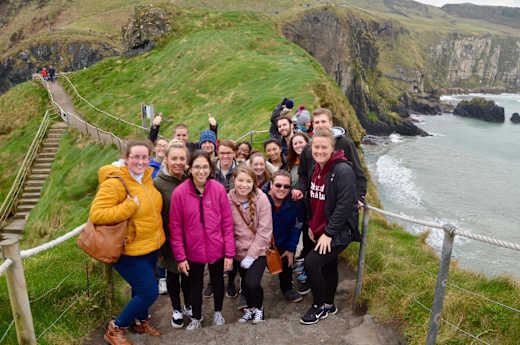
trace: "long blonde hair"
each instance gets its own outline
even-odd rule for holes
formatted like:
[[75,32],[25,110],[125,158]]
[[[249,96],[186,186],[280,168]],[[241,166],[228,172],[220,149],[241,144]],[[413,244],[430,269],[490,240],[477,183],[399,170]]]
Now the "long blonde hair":
[[248,198],[250,213],[250,219],[251,225],[254,229],[254,224],[256,213],[256,207],[255,200],[257,192],[257,181],[255,172],[249,167],[245,165],[241,165],[235,169],[232,176],[236,179],[239,174],[242,173],[247,174],[253,181],[253,186],[251,192],[248,193]]

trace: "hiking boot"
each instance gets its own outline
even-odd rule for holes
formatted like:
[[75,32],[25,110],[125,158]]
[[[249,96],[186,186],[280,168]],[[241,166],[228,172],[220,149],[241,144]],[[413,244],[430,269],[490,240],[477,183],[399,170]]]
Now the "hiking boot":
[[185,330],[192,331],[196,329],[200,329],[201,327],[201,320],[194,319],[193,318]]
[[298,290],[297,292],[301,295],[305,295],[311,292],[311,288],[309,284],[306,282],[299,284]]
[[171,322],[171,326],[174,328],[182,328],[184,324],[184,320],[183,315],[180,311],[176,310],[174,310],[172,315]]
[[244,294],[240,294],[239,301],[238,310],[241,310],[248,307],[247,301],[245,296]]
[[160,331],[154,328],[149,322],[150,318],[145,319],[147,320],[142,321],[136,320],[134,327],[134,329],[137,333],[141,333],[141,334],[145,333],[151,335],[149,336],[158,337],[162,335]]
[[252,323],[255,324],[257,324],[263,322],[264,320],[263,310],[258,308],[256,308],[253,314],[253,319]]
[[109,322],[109,324],[108,328],[104,336],[104,339],[108,344],[113,345],[134,345],[129,341],[128,341],[124,335],[124,330],[125,332],[126,328],[121,328],[116,325],[115,324],[114,320],[113,320]]
[[324,305],[324,309],[327,311],[328,315],[335,315],[338,311],[338,310],[334,304],[330,304],[332,305]]
[[317,323],[322,319],[328,318],[328,314],[324,307],[318,307],[317,305],[313,305],[300,319],[300,323],[307,325],[315,324]]
[[207,287],[204,291],[203,296],[207,298],[212,297],[214,295],[213,288],[210,282]]
[[217,326],[221,326],[225,324],[225,320],[221,312],[220,311],[216,311],[214,314],[213,325]]
[[226,291],[226,295],[229,297],[233,298],[237,296],[238,294],[238,292],[233,281],[229,281]]
[[253,320],[254,315],[252,311],[249,308],[245,308],[244,311],[244,315],[237,321],[240,323],[245,323],[251,320]]
[[158,290],[161,295],[165,294],[169,291],[167,291],[167,287],[166,278],[160,278],[158,284]]
[[287,301],[291,303],[297,303],[302,301],[303,299],[303,297],[297,292],[293,289],[290,289],[284,293],[284,296]]

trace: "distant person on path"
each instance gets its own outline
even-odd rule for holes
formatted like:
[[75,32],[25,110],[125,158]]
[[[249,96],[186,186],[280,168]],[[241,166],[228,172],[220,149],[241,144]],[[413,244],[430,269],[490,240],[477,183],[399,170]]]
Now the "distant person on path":
[[[129,240],[125,247],[123,254],[113,266],[116,270],[130,285],[132,289],[132,298],[117,319],[110,321],[108,329],[105,335],[105,340],[112,345],[130,344],[124,335],[125,330],[135,322],[135,330],[139,333],[146,333],[152,336],[161,336],[160,332],[150,325],[149,318],[149,309],[158,296],[158,289],[155,270],[160,248],[165,241],[161,215],[162,199],[161,195],[154,186],[152,178],[152,170],[148,165],[150,159],[151,147],[146,141],[129,141],[127,145],[122,166],[110,165],[101,168],[99,172],[100,186],[90,209],[90,218],[94,224],[113,224],[128,220],[128,236]],[[118,175],[126,182],[132,197],[128,195],[121,181],[116,178],[108,178],[109,175]]]
[[230,206],[225,189],[220,183],[211,178],[214,172],[209,153],[197,149],[190,159],[189,169],[190,177],[173,191],[170,208],[170,242],[174,257],[178,264],[178,268],[181,273],[189,277],[191,288],[191,297],[193,317],[186,330],[194,330],[201,327],[202,313],[203,272],[207,263],[209,270],[211,284],[214,290],[214,310],[213,325],[223,325],[225,320],[221,312],[224,298],[224,287],[223,272],[231,269],[235,252],[235,242],[233,232],[233,220]]
[[277,120],[281,113],[284,109],[291,110],[292,110],[294,106],[294,102],[288,98],[284,98],[281,103],[277,105],[277,106],[273,111],[271,116],[270,137],[273,138],[279,139],[280,138],[280,134],[278,131],[277,124]]
[[[189,150],[191,155],[195,150],[201,149],[200,148],[199,142],[189,142],[189,132],[188,127],[184,124],[179,124],[174,127],[173,134],[173,139],[181,140],[185,143]],[[155,120],[150,129],[149,138],[154,144],[158,137],[160,128],[160,124],[162,121],[162,113],[159,113],[159,116],[155,119],[159,118],[158,123]],[[208,115],[209,129],[215,133],[215,137],[217,137],[218,129],[218,124],[215,118],[209,114]]]
[[46,81],[50,80],[49,79],[49,74],[46,68],[43,68],[41,74],[42,74],[42,78]]
[[236,244],[236,254],[235,258],[240,264],[240,273],[243,283],[243,293],[245,297],[247,306],[244,310],[244,315],[239,319],[240,323],[252,322],[257,323],[264,321],[263,300],[263,290],[261,286],[262,277],[266,267],[266,261],[265,252],[269,247],[272,237],[272,221],[271,208],[267,196],[256,187],[256,177],[254,172],[246,166],[240,166],[235,171],[235,187],[229,192],[234,228],[234,233]]
[[49,75],[50,81],[53,82],[55,81],[55,72],[56,72],[54,67],[52,66],[50,66],[48,71]]
[[310,189],[307,195],[307,202],[310,206],[308,237],[317,245],[305,257],[304,264],[313,295],[313,303],[311,307],[300,319],[301,324],[315,324],[329,315],[337,312],[334,300],[338,282],[338,256],[354,239],[354,234],[358,232],[356,180],[354,172],[341,150],[334,151],[335,139],[332,132],[328,129],[319,129],[315,131],[311,145],[312,149],[312,156],[316,163],[311,178]]
[[[170,241],[169,218],[171,199],[172,194],[176,187],[180,185],[186,178],[185,172],[187,163],[189,162],[189,151],[183,141],[174,140],[168,147],[166,151],[162,167],[154,180],[154,184],[161,194],[163,199],[163,205],[161,213],[166,240],[161,249],[162,262],[159,262],[166,268],[166,281],[167,291],[170,297],[173,311],[172,315],[171,324],[172,328],[181,328],[184,324],[183,314],[189,317],[192,317],[191,295],[191,288],[189,282],[189,277],[179,272],[171,247]],[[184,308],[181,307],[181,300],[180,295],[181,289],[184,297]]]
[[280,141],[282,149],[282,156],[285,160],[287,157],[287,153],[290,139],[291,139],[294,133],[293,132],[293,127],[292,120],[288,117],[283,116],[285,117],[279,117],[277,120],[277,127],[281,137],[280,136]]
[[304,219],[304,208],[303,201],[293,201],[290,196],[291,184],[291,175],[286,170],[278,170],[273,175],[268,195],[271,206],[273,221],[273,234],[276,246],[282,258],[283,270],[279,275],[280,285],[281,290],[285,298],[288,302],[295,303],[302,301],[302,297],[293,287],[292,279],[294,258],[295,253],[299,240],[302,226]]

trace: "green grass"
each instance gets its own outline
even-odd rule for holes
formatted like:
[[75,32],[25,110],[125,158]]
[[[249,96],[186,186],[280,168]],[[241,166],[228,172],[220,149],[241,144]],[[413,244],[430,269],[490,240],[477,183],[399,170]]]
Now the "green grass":
[[[361,298],[368,306],[369,312],[380,320],[393,324],[399,324],[402,332],[411,345],[424,344],[428,328],[430,313],[414,302],[414,298],[430,309],[432,304],[439,262],[437,255],[425,242],[426,235],[416,236],[406,233],[400,226],[388,223],[372,213],[369,229],[369,236],[367,247],[367,266]],[[520,338],[520,315],[448,286],[444,301],[443,318],[472,334],[481,335],[480,339],[492,344],[517,345]],[[515,280],[506,277],[488,279],[483,275],[463,270],[457,267],[456,263],[452,263],[449,275],[449,282],[512,307],[520,308],[520,286]],[[443,323],[437,339],[437,344],[455,345],[470,344],[472,340]],[[359,245],[355,243],[343,254],[356,269]],[[434,274],[425,273],[419,266]],[[395,286],[402,290],[404,294],[398,291]]]
[[[64,280],[60,288],[39,300],[31,303],[36,335],[39,336],[68,306],[77,301],[59,322],[39,340],[37,344],[76,344],[90,329],[109,316],[102,306],[105,297],[100,266],[92,264],[87,256],[77,247],[75,239],[71,239],[56,247],[38,255],[24,260],[24,269],[31,302],[41,296]],[[30,248],[49,241],[69,231],[87,220],[90,203],[97,189],[97,171],[99,167],[117,159],[119,155],[115,147],[96,144],[74,131],[68,130],[61,141],[56,161],[53,165],[51,174],[45,184],[40,201],[31,213],[26,226],[22,248]],[[1,276],[0,281],[0,334],[4,332],[12,319],[5,276]],[[3,343],[13,345],[17,343],[14,326]],[[90,292],[90,298],[86,293],[88,288]],[[87,282],[87,265],[89,278]]]
[[29,147],[40,124],[48,104],[48,97],[46,91],[36,83],[32,82],[28,82],[19,85],[13,88],[6,93],[0,96],[0,158],[3,163],[0,172],[0,203],[3,201],[9,190],[20,165],[25,157],[25,152]]

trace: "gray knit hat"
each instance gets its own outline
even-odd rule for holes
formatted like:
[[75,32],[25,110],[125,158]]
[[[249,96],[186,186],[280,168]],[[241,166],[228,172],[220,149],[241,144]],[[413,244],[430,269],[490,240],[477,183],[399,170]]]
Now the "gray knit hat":
[[303,126],[305,123],[310,121],[311,119],[310,113],[308,110],[304,109],[299,111],[293,116],[292,121],[292,122],[298,126]]

